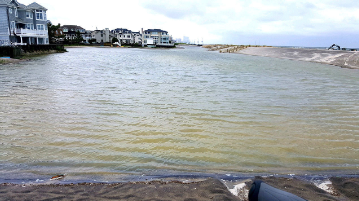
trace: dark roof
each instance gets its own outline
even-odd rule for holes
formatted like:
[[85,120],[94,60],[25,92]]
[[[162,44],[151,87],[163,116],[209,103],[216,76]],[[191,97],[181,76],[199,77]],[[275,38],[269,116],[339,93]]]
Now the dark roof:
[[77,30],[81,30],[79,29],[86,30],[80,26],[74,25],[62,25],[64,26],[59,27],[63,29],[66,28],[71,30],[72,29]]
[[169,32],[159,29],[148,29],[143,32],[164,32],[168,33]]
[[122,28],[119,28],[112,30],[113,32],[118,33],[132,33],[132,31],[127,29]]

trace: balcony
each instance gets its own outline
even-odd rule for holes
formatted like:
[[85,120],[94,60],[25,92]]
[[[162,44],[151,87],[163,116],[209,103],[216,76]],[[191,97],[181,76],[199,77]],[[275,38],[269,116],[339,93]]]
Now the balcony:
[[[48,31],[46,30],[39,30],[23,29],[16,29],[15,31],[16,35],[20,36],[21,37],[46,37],[44,38],[48,37]],[[15,35],[13,33],[15,32],[12,32],[11,35]]]

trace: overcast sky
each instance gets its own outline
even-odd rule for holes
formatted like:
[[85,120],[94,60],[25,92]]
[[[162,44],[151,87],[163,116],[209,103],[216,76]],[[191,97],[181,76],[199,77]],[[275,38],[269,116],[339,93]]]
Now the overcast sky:
[[[53,24],[72,25],[78,25],[88,30],[111,28],[126,28],[138,32],[141,28],[148,29],[159,28],[167,31],[175,38],[182,38],[187,35],[191,40],[202,41],[206,44],[218,43],[223,44],[248,44],[286,46],[328,47],[334,43],[344,47],[359,47],[359,1],[355,0],[226,0],[130,0],[103,0],[99,1],[71,0],[52,1],[46,0],[37,0],[35,1],[48,9],[47,14],[48,18]],[[18,0],[18,2],[28,5],[35,0]]]

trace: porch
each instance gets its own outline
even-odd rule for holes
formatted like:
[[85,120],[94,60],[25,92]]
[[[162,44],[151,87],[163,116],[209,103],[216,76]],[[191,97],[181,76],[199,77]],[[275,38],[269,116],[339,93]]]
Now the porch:
[[16,43],[13,43],[13,45],[19,45],[38,44],[48,44],[48,31],[46,30],[37,30],[25,29],[19,28],[21,29],[16,29],[11,32],[11,36],[16,37]]

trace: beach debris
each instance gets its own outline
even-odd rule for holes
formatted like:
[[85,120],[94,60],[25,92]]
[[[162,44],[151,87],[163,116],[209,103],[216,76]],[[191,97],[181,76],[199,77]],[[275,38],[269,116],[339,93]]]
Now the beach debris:
[[249,192],[250,191],[246,188],[246,184],[245,183],[241,183],[237,185],[235,185],[233,189],[229,189],[230,192],[234,195],[238,197],[242,200],[247,200]]
[[332,195],[337,195],[337,194],[334,189],[332,185],[332,182],[329,180],[323,180],[325,181],[318,182],[314,182],[314,185],[323,190]]
[[55,175],[57,176],[53,176],[50,180],[60,180],[64,179],[65,175]]
[[272,47],[270,46],[251,45],[222,45],[216,44],[218,45],[204,45],[203,47],[208,49],[208,51],[219,51],[221,53],[234,53],[240,51],[249,47]]

